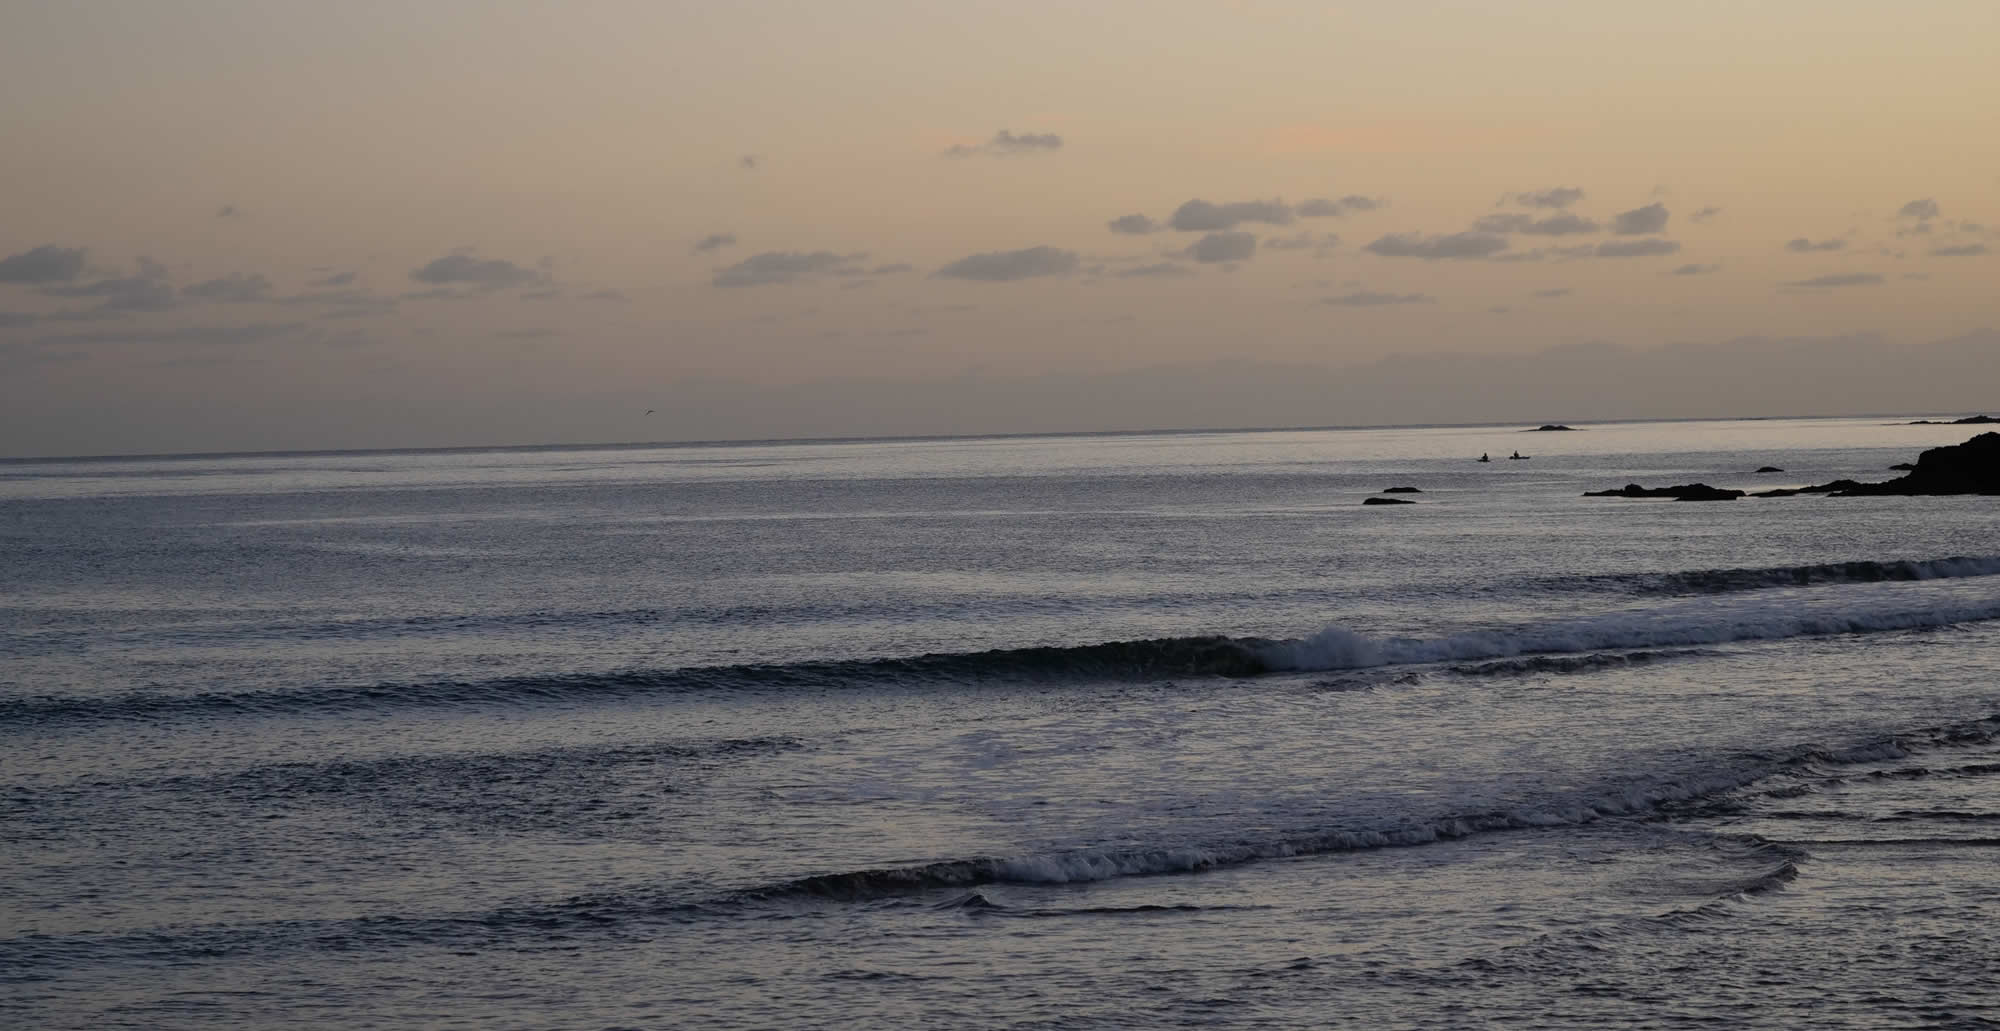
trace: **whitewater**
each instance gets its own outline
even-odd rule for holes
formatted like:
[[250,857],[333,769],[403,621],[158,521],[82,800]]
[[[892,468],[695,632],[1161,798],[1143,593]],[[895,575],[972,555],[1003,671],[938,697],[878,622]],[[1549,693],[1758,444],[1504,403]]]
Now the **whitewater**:
[[[1473,427],[0,461],[0,1022],[19,1027],[1487,1027],[1981,1027],[2000,1021],[2000,912],[1990,887],[2000,824],[2000,538],[1992,498],[1796,498],[1697,503],[1580,496],[1633,481],[1757,488],[1891,477],[1888,467],[1967,432],[1888,418],[1595,425],[1558,435]],[[1362,507],[1389,486],[1417,505]],[[1531,462],[1474,463],[1516,449]]]

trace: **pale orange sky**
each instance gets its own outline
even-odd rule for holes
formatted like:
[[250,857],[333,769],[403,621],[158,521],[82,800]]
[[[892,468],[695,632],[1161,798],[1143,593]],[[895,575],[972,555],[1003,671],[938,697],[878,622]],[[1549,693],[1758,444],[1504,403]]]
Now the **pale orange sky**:
[[[1867,333],[1893,351],[2000,325],[2000,6],[1989,2],[1522,3],[1426,2],[774,3],[188,2],[15,3],[0,16],[0,454],[617,440],[808,433],[1032,430],[1175,424],[1172,407],[1106,407],[1034,392],[1032,383],[1230,362],[1332,371],[1423,356],[1521,354],[1599,342],[1628,350]],[[1019,427],[897,400],[970,376],[1006,381],[1023,400]],[[1704,397],[1661,390],[1649,414],[1697,414]],[[1935,404],[2000,393],[1996,373]],[[1107,223],[1131,214],[1157,232],[1115,233]],[[1361,420],[1330,401],[1320,425]],[[740,397],[728,419],[696,400]]]

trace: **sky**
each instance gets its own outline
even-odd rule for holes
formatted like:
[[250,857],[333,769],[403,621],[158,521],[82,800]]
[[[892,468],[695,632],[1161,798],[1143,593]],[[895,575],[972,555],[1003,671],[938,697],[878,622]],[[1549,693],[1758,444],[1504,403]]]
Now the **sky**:
[[0,456],[1220,427],[1973,411],[2000,408],[2000,5],[1987,0],[1774,0],[1643,5],[1577,0],[1334,2],[1271,0],[577,2],[283,0],[0,4]]

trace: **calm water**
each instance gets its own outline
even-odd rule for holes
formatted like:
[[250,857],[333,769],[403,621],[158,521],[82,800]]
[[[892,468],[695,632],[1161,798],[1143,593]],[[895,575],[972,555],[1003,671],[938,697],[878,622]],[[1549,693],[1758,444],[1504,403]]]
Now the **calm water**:
[[[1822,498],[1683,503],[1578,497],[1629,482],[1757,487],[1890,477],[1887,466],[1971,432],[1870,419],[1592,426],[1576,434],[1457,428],[0,463],[0,1024],[28,1028],[1177,1027],[1989,1027],[2000,1017],[2000,524],[1992,498]],[[1417,506],[1362,507],[1363,497],[1403,484]]]

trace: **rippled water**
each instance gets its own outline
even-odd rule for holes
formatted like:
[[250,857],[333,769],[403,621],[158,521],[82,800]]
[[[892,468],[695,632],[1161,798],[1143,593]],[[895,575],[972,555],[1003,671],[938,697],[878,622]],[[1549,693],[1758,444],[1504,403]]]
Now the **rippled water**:
[[[2000,522],[1992,498],[1793,498],[1694,503],[1579,497],[1628,482],[1770,487],[1891,476],[1886,467],[1969,432],[1874,419],[1593,426],[1572,434],[1470,428],[0,462],[0,1022],[21,1027],[1158,1027],[1162,1026],[1951,1027],[2000,1023],[2000,685]],[[1414,507],[1359,504],[1389,486],[1416,486]]]

